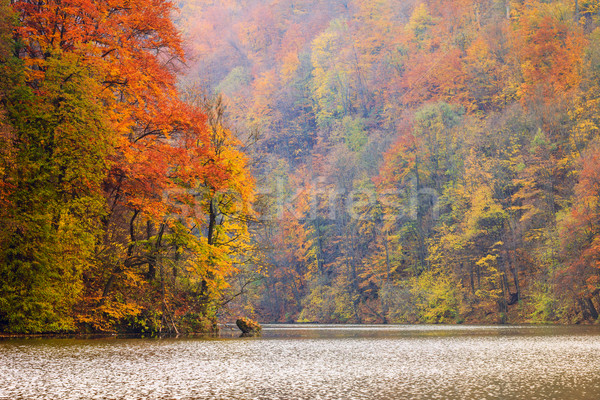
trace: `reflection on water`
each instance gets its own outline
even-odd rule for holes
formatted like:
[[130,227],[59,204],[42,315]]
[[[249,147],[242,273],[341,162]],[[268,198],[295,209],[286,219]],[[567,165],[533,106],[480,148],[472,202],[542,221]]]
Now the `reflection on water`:
[[[600,399],[600,331],[599,327],[404,326],[266,325],[262,338],[182,339],[154,340],[130,339],[80,340],[71,339],[41,340],[0,340],[0,399],[346,399]],[[225,335],[234,336],[237,332],[225,330]]]

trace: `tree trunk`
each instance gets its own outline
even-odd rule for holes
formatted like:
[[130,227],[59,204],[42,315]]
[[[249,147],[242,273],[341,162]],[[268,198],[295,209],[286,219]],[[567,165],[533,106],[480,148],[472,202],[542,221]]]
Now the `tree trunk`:
[[498,300],[498,304],[500,313],[502,313],[501,318],[501,323],[505,323],[506,321],[506,314],[508,310],[508,306],[506,298],[506,295],[508,291],[508,289],[506,286],[507,281],[506,276],[503,272],[502,274],[502,278],[500,283],[501,293],[501,298]]
[[386,269],[386,275],[385,282],[388,283],[390,278],[391,268],[389,253],[388,238],[388,234],[387,230],[385,231],[384,242],[385,255]]
[[[150,257],[148,264],[148,270],[146,274],[146,279],[149,281],[155,280],[154,279],[156,275],[156,262],[154,258],[155,257]],[[147,241],[150,241],[153,232],[153,228],[152,224],[150,220],[148,220],[146,226],[146,233]]]
[[421,203],[421,186],[419,170],[419,159],[416,155],[415,162],[415,175],[416,193],[414,194],[416,197],[416,209],[417,251],[417,255],[420,269],[417,270],[417,275],[420,275],[421,271],[425,269],[429,269],[427,262],[427,254],[424,237],[425,233],[423,227],[424,221]]
[[516,295],[516,301],[520,300],[521,296],[520,289],[520,285],[518,275],[518,271],[517,266],[516,264],[511,262],[510,256],[511,255],[507,254],[507,258],[509,263],[509,269],[510,269],[515,287]]
[[472,264],[470,267],[470,285],[472,290],[472,294],[475,295],[475,291],[474,274],[474,269]]
[[592,319],[597,320],[599,315],[597,310],[593,303],[591,298],[589,297],[585,297],[584,301],[587,307],[592,318]]
[[[127,253],[127,260],[132,256],[135,245],[136,240],[135,235],[135,221],[140,212],[138,209],[133,214],[129,224],[130,242],[128,246]],[[121,264],[117,264],[112,271],[110,276],[104,288],[101,300],[101,304],[103,304],[111,289],[114,284],[116,278],[118,274],[122,272],[122,268]]]
[[217,208],[214,203],[215,199],[211,198],[209,206],[209,220],[207,236],[207,241],[210,246],[214,243],[214,236],[217,216],[217,212],[218,212]]

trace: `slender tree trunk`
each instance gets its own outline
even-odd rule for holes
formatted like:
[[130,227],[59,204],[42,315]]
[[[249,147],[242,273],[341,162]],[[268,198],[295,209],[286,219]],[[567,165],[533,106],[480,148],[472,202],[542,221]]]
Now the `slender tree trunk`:
[[[209,219],[208,223],[207,240],[209,247],[208,263],[213,264],[213,256],[211,247],[214,245],[216,237],[215,230],[217,224],[218,208],[215,203],[215,199],[211,197],[209,205]],[[198,299],[200,304],[201,313],[205,313],[207,304],[209,300],[208,287],[208,282],[204,279],[202,279],[199,284]]]
[[520,285],[518,275],[518,268],[516,264],[510,262],[510,256],[508,256],[509,258],[509,263],[510,263],[509,267],[511,271],[516,292],[516,301],[520,300],[521,295],[520,290]]
[[[162,223],[160,227],[155,240],[151,255],[149,256],[148,267],[147,279],[150,281],[154,280],[156,273],[156,266],[159,260],[160,249],[163,235],[167,224]],[[175,267],[173,271],[176,271]]]
[[427,261],[427,251],[426,251],[424,238],[425,234],[423,224],[424,219],[421,202],[421,186],[419,170],[419,159],[416,155],[415,162],[415,175],[416,193],[414,194],[416,198],[416,203],[417,247],[417,255],[420,269],[416,272],[418,276],[423,269],[429,269]]
[[389,252],[388,237],[388,233],[386,229],[384,236],[384,244],[385,254],[386,270],[386,274],[385,283],[389,283],[390,276],[391,270],[391,266]]
[[506,297],[507,288],[505,286],[506,279],[506,275],[502,272],[502,278],[500,283],[501,295],[500,299],[498,299],[498,307],[501,314],[501,318],[500,323],[503,323],[502,324],[506,323],[506,314],[508,309]]
[[[156,262],[154,258],[150,256],[150,259],[148,263],[148,270],[146,276],[147,280],[150,281],[154,280],[156,273]],[[147,241],[150,241],[153,231],[153,226],[152,222],[148,219],[146,226],[146,237]]]
[[506,303],[506,297],[508,296],[510,299],[510,289],[508,279],[506,272],[505,270],[502,274],[502,277],[503,285],[506,296],[504,296],[505,301]]
[[214,243],[214,239],[215,229],[217,217],[217,208],[214,203],[216,201],[212,198],[211,198],[209,206],[209,220],[207,236],[207,240],[209,245],[211,245]]
[[474,274],[474,269],[472,264],[470,267],[470,285],[472,290],[472,294],[475,295],[475,291]]
[[164,269],[162,263],[158,262],[159,268],[161,291],[161,296],[163,313],[162,318],[166,325],[169,326],[169,319],[170,321],[170,325],[169,330],[172,334],[173,330],[177,336],[179,336],[179,332],[174,320],[173,316],[169,308],[167,303],[166,292],[166,286],[165,282]]
[[[128,246],[127,253],[127,260],[133,255],[133,251],[135,247],[136,240],[135,235],[135,221],[140,212],[139,210],[135,210],[129,223],[130,242]],[[113,269],[109,278],[104,288],[101,301],[102,305],[110,292],[117,276],[119,274],[122,272],[122,264],[117,264]]]
[[317,241],[316,239],[317,249],[316,259],[317,265],[317,269],[319,276],[324,276],[323,261],[322,236],[320,222],[316,217],[315,222],[315,230]]
[[357,75],[358,80],[359,92],[361,99],[362,116],[365,118],[368,116],[368,112],[367,103],[368,105],[367,93],[366,95],[367,90],[363,81],[359,63],[359,61],[355,46],[353,44],[353,49],[355,60],[355,64]]
[[593,303],[592,299],[591,298],[586,296],[584,300],[585,303],[588,309],[591,316],[594,320],[597,320],[599,315],[597,310]]

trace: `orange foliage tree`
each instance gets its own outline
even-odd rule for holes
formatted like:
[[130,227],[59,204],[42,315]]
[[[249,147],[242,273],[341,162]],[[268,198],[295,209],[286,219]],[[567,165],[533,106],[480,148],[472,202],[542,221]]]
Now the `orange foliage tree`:
[[[24,0],[11,2],[18,21],[11,30],[16,55],[12,71],[14,89],[3,85],[3,97],[15,137],[7,136],[9,144],[17,146],[15,152],[4,156],[12,163],[3,180],[12,185],[7,196],[13,211],[5,220],[15,227],[4,234],[2,240],[7,279],[0,296],[0,320],[9,330],[32,331],[72,330],[77,327],[95,330],[176,331],[187,321],[193,329],[208,328],[194,323],[204,319],[212,325],[226,278],[232,274],[234,259],[214,255],[218,227],[224,243],[245,229],[253,185],[245,167],[247,162],[231,133],[209,123],[200,105],[181,101],[175,85],[177,68],[184,59],[180,35],[170,19],[175,7],[169,0],[153,0],[134,5],[129,0],[78,0],[41,2]],[[224,216],[226,206],[214,211],[216,195],[228,191],[230,209],[237,207],[242,223],[226,227],[212,220]],[[184,203],[209,216],[212,222],[187,223],[194,217],[181,212]],[[17,275],[10,273],[10,265],[20,267]],[[17,244],[27,239],[27,249]]]

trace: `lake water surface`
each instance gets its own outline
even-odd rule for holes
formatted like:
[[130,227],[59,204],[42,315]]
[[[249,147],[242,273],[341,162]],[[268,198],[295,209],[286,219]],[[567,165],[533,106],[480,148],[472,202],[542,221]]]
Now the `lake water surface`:
[[262,338],[236,338],[237,332],[223,332],[225,337],[217,339],[37,339],[0,341],[0,399],[347,399],[600,399],[600,327],[498,326],[441,326],[265,325]]

